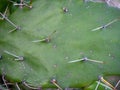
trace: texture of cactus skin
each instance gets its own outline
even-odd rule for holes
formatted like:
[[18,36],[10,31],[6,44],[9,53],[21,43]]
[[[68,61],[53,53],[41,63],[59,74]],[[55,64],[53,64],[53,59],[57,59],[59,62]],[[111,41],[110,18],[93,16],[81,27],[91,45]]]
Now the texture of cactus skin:
[[[119,61],[120,56],[119,52],[120,46],[119,38],[120,32],[119,27],[120,29],[120,21],[114,23],[108,27],[104,29],[93,32],[91,30],[95,28],[105,24],[119,17],[120,13],[118,9],[108,7],[104,4],[94,3],[90,2],[85,4],[82,0],[35,0],[33,3],[33,7],[30,11],[27,7],[22,9],[19,8],[9,16],[9,19],[13,21],[13,22],[21,27],[21,30],[16,31],[12,33],[7,33],[14,27],[5,21],[1,21],[0,28],[0,54],[2,54],[3,58],[0,62],[0,67],[3,71],[1,69],[0,73],[6,72],[6,77],[12,82],[20,82],[24,80],[33,86],[51,87],[53,86],[50,82],[51,78],[56,78],[59,85],[64,88],[67,87],[84,87],[89,85],[95,80],[97,80],[99,75],[120,75],[120,59]],[[104,62],[103,64],[91,62],[85,62],[67,63],[70,61],[78,59],[84,57],[84,56],[88,57],[88,58]],[[24,61],[15,61],[13,57],[3,52],[5,50],[6,50],[17,55],[24,56]],[[45,38],[49,35],[55,31],[56,31],[51,37],[50,42],[43,42],[35,43],[31,41]],[[68,13],[63,11],[62,7],[66,7],[68,9]]]

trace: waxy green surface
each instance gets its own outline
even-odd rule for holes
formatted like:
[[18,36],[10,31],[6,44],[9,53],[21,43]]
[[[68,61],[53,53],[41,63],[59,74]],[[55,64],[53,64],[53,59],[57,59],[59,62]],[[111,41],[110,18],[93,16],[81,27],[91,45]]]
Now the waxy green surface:
[[[52,85],[50,82],[51,78],[56,78],[59,85],[64,88],[67,87],[82,87],[87,86],[94,81],[98,80],[98,76],[101,75],[105,76],[106,75],[120,75],[120,44],[120,21],[115,22],[108,27],[104,29],[93,32],[91,30],[106,24],[119,17],[120,13],[118,9],[109,7],[107,5],[99,3],[95,3],[89,2],[90,3],[85,3],[81,0],[35,0],[32,5],[34,5],[32,9],[25,8],[21,9],[19,8],[10,15],[9,18],[12,21],[17,25],[21,27],[21,30],[16,31],[12,33],[8,33],[11,29],[15,28],[6,21],[1,21],[0,28],[0,52],[3,56],[3,58],[0,62],[1,74],[3,69],[6,74],[6,78],[13,82],[20,82],[24,80],[33,86],[51,87]],[[85,56],[91,59],[105,62],[103,64],[91,62],[85,62],[67,63],[70,61],[82,58]],[[20,56],[24,56],[25,59],[22,61],[15,61],[13,57],[3,52],[5,50]],[[41,42],[37,43],[31,42],[35,40],[43,39],[49,35],[56,30],[56,32],[52,35],[50,42],[46,43]],[[67,8],[68,12],[64,13],[62,9],[63,7]]]

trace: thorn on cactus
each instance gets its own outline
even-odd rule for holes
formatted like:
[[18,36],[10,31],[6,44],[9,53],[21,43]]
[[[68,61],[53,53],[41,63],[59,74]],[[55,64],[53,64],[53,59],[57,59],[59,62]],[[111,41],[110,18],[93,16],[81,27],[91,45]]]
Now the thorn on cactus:
[[10,20],[8,18],[6,15],[6,14],[8,10],[8,5],[6,9],[4,12],[4,13],[3,15],[0,11],[0,15],[2,16],[1,20],[5,20],[11,24],[11,25],[15,27],[15,29],[9,32],[12,32],[16,30],[20,30],[20,27],[15,24]]
[[101,82],[99,81],[101,80],[97,81],[96,80],[97,84],[95,88],[95,90],[99,90],[99,86],[102,86],[106,88],[106,89],[113,90],[112,88]]
[[98,90],[98,88],[100,84],[100,80],[99,80],[95,88],[95,90]]
[[98,79],[105,84],[114,90],[116,90],[116,88],[107,81],[101,76],[99,76]]
[[93,31],[102,30],[106,28],[112,24],[118,21],[120,19],[118,18],[116,19],[115,19],[108,23],[102,26],[96,28],[90,31]]
[[24,60],[24,57],[23,56],[19,56],[14,60],[21,60],[19,61]]
[[24,0],[20,0],[20,3],[15,2],[11,0],[8,1],[12,2],[14,6],[19,6],[20,8],[27,7],[31,9],[32,7],[32,0],[29,1],[31,2],[28,3]]
[[54,78],[52,78],[51,81],[51,83],[55,85],[58,89],[63,90],[57,83],[57,80]]
[[4,50],[4,53],[8,54],[16,58],[14,59],[20,61],[24,60],[24,57],[22,56],[18,56],[8,51]]
[[84,57],[84,58],[71,61],[70,61],[67,63],[72,63],[84,61],[89,61],[99,63],[103,63],[103,61],[101,61],[89,59],[86,57]]
[[49,43],[51,40],[51,38],[56,31],[57,30],[54,31],[49,35],[45,38],[40,40],[35,40],[31,42],[39,43],[37,42],[42,42]]
[[21,30],[21,27],[18,26],[14,29],[9,31],[8,33],[11,33],[18,30]]

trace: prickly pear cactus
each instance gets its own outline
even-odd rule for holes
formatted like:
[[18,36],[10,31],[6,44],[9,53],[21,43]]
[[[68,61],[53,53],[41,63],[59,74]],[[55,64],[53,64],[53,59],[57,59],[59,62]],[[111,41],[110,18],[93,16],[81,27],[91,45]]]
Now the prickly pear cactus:
[[[119,61],[120,55],[120,41],[119,43],[120,37],[120,24],[119,17],[120,13],[118,9],[110,7],[103,3],[84,2],[81,0],[34,0],[32,4],[33,8],[31,10],[27,7],[20,8],[12,6],[17,9],[8,16],[9,20],[14,23],[14,25],[5,19],[0,21],[0,55],[2,55],[2,59],[0,61],[1,76],[5,75],[4,76],[4,80],[13,84],[22,88],[24,83],[25,86],[29,85],[29,86],[45,88],[52,88],[52,87],[56,88],[56,83],[62,88],[71,87],[82,88],[88,90],[95,90],[96,82],[90,89],[89,87],[94,81],[98,81],[98,76],[100,75],[104,76],[115,75],[120,75],[120,59]],[[51,79],[56,79],[58,82],[51,83]],[[22,59],[18,58],[22,55]],[[16,29],[17,26],[21,27],[19,28]],[[10,31],[15,28],[16,30]],[[102,88],[98,90],[103,90]],[[8,86],[10,89],[9,85],[5,85]]]

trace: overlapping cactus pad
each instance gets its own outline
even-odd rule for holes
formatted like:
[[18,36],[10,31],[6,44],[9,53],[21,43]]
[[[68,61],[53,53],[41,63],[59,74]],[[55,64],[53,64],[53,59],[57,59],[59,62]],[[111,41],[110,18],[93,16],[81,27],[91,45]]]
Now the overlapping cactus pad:
[[[106,4],[89,2],[85,3],[81,0],[34,0],[32,9],[25,8],[21,9],[17,7],[16,11],[14,11],[10,16],[9,14],[8,18],[17,25],[21,27],[21,30],[17,30],[13,32],[7,33],[15,27],[10,24],[6,20],[0,21],[0,53],[2,56],[0,63],[1,74],[4,73],[7,80],[10,80],[10,82],[19,82],[24,81],[33,86],[40,87],[51,87],[55,86],[49,81],[53,78],[56,79],[58,84],[63,88],[68,87],[85,87],[89,85],[94,81],[98,80],[98,76],[101,75],[105,76],[106,75],[120,75],[120,22],[119,20],[109,25],[105,28],[99,30],[93,31],[92,30],[108,23],[120,17],[120,12],[118,9],[107,6]],[[86,57],[95,61],[100,61],[104,63],[99,63],[91,61],[83,61],[70,63],[68,62],[72,61]],[[7,51],[16,55],[25,57],[23,61],[15,60],[15,57],[4,52]]]

